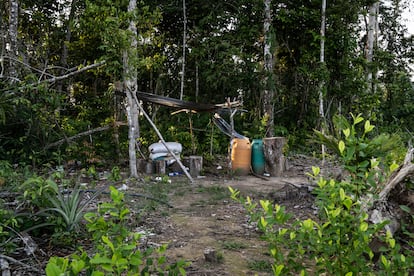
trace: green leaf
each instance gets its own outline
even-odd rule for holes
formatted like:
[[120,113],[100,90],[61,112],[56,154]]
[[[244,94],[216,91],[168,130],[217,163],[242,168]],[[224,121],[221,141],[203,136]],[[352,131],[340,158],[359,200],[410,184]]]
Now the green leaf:
[[57,264],[49,262],[46,267],[45,271],[47,276],[59,276],[64,275],[64,272]]
[[348,138],[350,135],[350,129],[348,128],[346,129],[344,129],[343,132],[346,138]]
[[288,230],[289,229],[283,228],[281,229],[279,229],[279,235],[282,236],[286,234]]
[[366,232],[368,229],[368,223],[364,221],[364,222],[361,223],[360,227],[359,227],[362,232]]
[[279,265],[274,268],[274,275],[281,275],[282,271],[284,267],[284,265],[282,264]]
[[341,154],[343,154],[343,153],[345,149],[345,145],[344,141],[340,140],[342,141],[339,141],[338,146],[338,148]]
[[385,256],[383,255],[381,255],[381,261],[384,266],[384,267],[388,268],[389,266],[389,262]]
[[277,249],[275,248],[273,248],[270,250],[271,256],[275,257],[277,253]]
[[339,192],[340,196],[340,200],[343,201],[345,200],[345,195],[346,197],[345,192],[343,188],[340,188]]
[[108,236],[102,236],[102,241],[110,247],[113,253],[115,250],[114,246],[113,244],[110,240]]
[[380,163],[376,158],[372,158],[370,161],[371,165],[371,168],[377,168]]
[[270,208],[270,204],[271,205],[269,200],[260,200],[260,204],[265,212],[269,212]]
[[343,201],[343,205],[348,209],[346,210],[350,210],[353,203],[351,198],[347,197],[349,198],[347,198]]
[[320,168],[318,167],[312,166],[313,177],[314,176],[315,176],[319,175],[320,171]]
[[375,126],[371,125],[369,120],[368,119],[365,123],[364,128],[364,132],[367,133],[373,130]]
[[336,208],[336,209],[330,212],[331,216],[334,218],[335,218],[340,215],[341,211],[341,208]]
[[389,239],[388,242],[391,248],[394,248],[396,244],[396,243],[395,239]]
[[399,165],[394,161],[390,166],[390,173],[394,172],[395,170],[399,168]]
[[306,219],[308,220],[303,221],[303,227],[306,228],[304,229],[309,231],[313,229],[313,221],[310,219]]
[[353,117],[354,123],[352,124],[356,125],[364,120],[364,118],[360,115],[362,114],[359,114],[355,117],[351,112],[351,116]]
[[353,274],[353,272],[349,272],[344,275],[346,276],[352,276]]
[[80,274],[80,273],[85,267],[85,262],[82,260],[72,260],[71,264],[70,265],[73,273],[76,275]]
[[108,259],[110,258],[104,256],[100,256],[100,254],[96,254],[90,261],[91,264],[110,264],[112,263],[111,259]]
[[263,228],[267,228],[265,227],[269,224],[268,223],[264,217],[262,216],[260,219],[260,224]]
[[321,188],[325,187],[327,183],[327,181],[323,178],[321,177],[318,181],[318,186]]
[[411,208],[406,205],[400,205],[400,208],[405,212],[409,214],[411,213]]

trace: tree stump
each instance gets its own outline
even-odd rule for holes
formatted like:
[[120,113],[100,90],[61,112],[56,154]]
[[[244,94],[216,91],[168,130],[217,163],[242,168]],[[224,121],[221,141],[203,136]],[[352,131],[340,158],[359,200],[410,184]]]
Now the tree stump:
[[192,177],[196,177],[199,176],[202,169],[203,161],[203,157],[201,156],[190,156],[189,159],[189,164],[190,174]]
[[213,248],[207,248],[204,251],[204,255],[206,263],[207,262],[213,263],[217,263],[219,260],[216,250]]
[[156,160],[155,163],[155,171],[157,174],[161,174],[162,175],[166,174],[166,161],[164,160]]
[[152,161],[148,161],[144,159],[138,159],[137,162],[138,172],[148,174],[152,174],[154,171],[154,165]]
[[285,158],[283,154],[283,149],[286,143],[286,137],[269,137],[263,139],[263,147],[265,159],[265,171],[272,176],[281,176],[285,168]]

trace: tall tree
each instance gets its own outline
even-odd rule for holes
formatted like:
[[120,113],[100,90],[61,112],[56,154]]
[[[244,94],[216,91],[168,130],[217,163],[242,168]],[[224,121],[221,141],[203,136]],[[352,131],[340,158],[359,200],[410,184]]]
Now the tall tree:
[[[137,104],[135,100],[137,89],[137,71],[136,58],[132,58],[137,54],[137,28],[134,18],[130,20],[128,30],[130,33],[130,48],[125,49],[123,55],[124,79],[124,88],[127,99],[127,115],[129,131],[128,130],[129,148],[129,164],[131,177],[138,177],[136,157],[136,150],[137,140],[139,137],[139,124],[138,117],[139,113]],[[136,9],[136,0],[129,0],[128,12],[133,13]]]
[[373,70],[374,72],[373,64],[374,48],[376,40],[377,34],[378,23],[377,23],[379,8],[379,2],[374,2],[369,8],[369,14],[367,32],[367,41],[365,49],[365,56],[367,63],[366,76],[368,88],[368,93],[376,93],[375,84],[375,79],[373,79]]
[[9,77],[12,81],[16,81],[18,77],[17,74],[17,68],[18,46],[18,27],[19,9],[19,5],[18,0],[10,0],[9,5],[9,38],[8,42],[9,46],[8,52],[9,62]]
[[182,54],[182,58],[181,77],[180,96],[180,100],[184,99],[183,98],[184,93],[185,75],[186,52],[187,42],[186,35],[187,37],[187,24],[186,5],[186,1],[184,0],[182,0],[183,12],[183,37]]
[[[325,83],[326,85],[325,78],[326,65],[325,62],[325,39],[326,17],[326,0],[322,0],[321,13],[321,17],[320,40],[320,64],[322,68],[322,74],[321,79],[319,85],[319,114],[322,134],[323,132],[324,134],[326,125],[325,122],[326,121],[324,107],[324,97]],[[324,161],[325,155],[325,146],[326,145],[322,144],[322,156]]]
[[266,137],[272,137],[274,134],[274,105],[275,91],[274,68],[274,61],[275,39],[275,34],[273,30],[272,23],[272,0],[264,0],[264,79],[263,102],[263,113],[267,120],[266,123]]

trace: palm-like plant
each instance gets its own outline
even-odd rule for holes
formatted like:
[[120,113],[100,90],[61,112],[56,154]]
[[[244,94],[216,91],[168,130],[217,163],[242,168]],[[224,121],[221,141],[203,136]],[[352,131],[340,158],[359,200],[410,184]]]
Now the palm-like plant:
[[47,208],[40,211],[39,213],[46,213],[55,212],[59,214],[65,222],[67,231],[78,230],[79,226],[84,214],[87,207],[94,199],[102,193],[103,189],[95,191],[92,196],[85,200],[84,196],[85,192],[77,184],[72,191],[67,190],[63,191],[59,190],[56,195],[56,196],[49,199],[53,207]]

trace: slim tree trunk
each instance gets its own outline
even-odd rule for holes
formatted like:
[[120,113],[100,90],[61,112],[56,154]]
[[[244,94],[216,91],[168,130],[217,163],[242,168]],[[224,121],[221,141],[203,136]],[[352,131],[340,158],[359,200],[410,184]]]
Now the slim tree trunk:
[[186,53],[186,33],[187,25],[186,8],[186,4],[185,0],[183,0],[183,34],[182,59],[181,81],[180,98],[181,101],[183,99],[184,89],[185,73]]
[[4,77],[5,70],[4,57],[6,49],[5,48],[6,43],[7,31],[6,16],[7,6],[5,2],[1,2],[0,5],[0,78]]
[[199,66],[197,61],[196,66],[195,71],[196,69],[195,75],[196,73],[195,79],[196,77],[195,84],[195,92],[196,102],[198,102],[199,90]]
[[375,2],[370,6],[369,11],[369,17],[367,35],[367,42],[365,52],[365,57],[368,65],[366,72],[366,76],[369,92],[375,93],[375,89],[373,79],[373,70],[372,65],[374,48],[376,37],[377,29],[377,25],[378,27],[377,21],[379,9],[379,2]]
[[9,75],[12,82],[17,80],[17,75],[16,60],[18,56],[18,47],[17,43],[18,31],[18,13],[19,9],[18,0],[10,0],[9,13],[9,44],[8,53],[10,62],[9,63]]
[[[326,0],[322,0],[321,15],[321,27],[320,32],[321,36],[320,45],[320,64],[324,71],[325,67],[325,39],[326,17]],[[324,99],[325,81],[324,76],[323,76],[319,84],[319,114],[321,122],[321,132],[324,133],[325,131],[325,120],[324,103]],[[323,162],[325,159],[325,153],[326,149],[324,144],[321,147]]]
[[[125,50],[123,54],[124,78],[124,87],[127,98],[127,114],[129,130],[128,132],[129,146],[129,153],[130,175],[132,177],[138,177],[136,155],[136,140],[139,136],[138,107],[135,101],[134,97],[136,96],[137,88],[137,73],[136,64],[129,58],[137,53],[137,41],[136,37],[137,33],[136,23],[131,19],[128,29],[132,34],[130,48]],[[136,0],[129,0],[128,12],[133,12],[136,8]]]
[[62,46],[62,55],[61,60],[62,66],[66,67],[67,66],[68,50],[68,45],[67,45],[71,40],[71,24],[74,18],[76,5],[77,4],[77,0],[72,0],[70,7],[69,17],[67,22],[66,29],[65,40]]
[[265,137],[272,137],[274,134],[274,109],[273,102],[275,91],[275,85],[273,69],[274,69],[274,59],[273,54],[275,46],[275,40],[272,25],[271,0],[264,0],[264,80],[263,103],[263,113],[265,117],[267,117],[266,133]]

